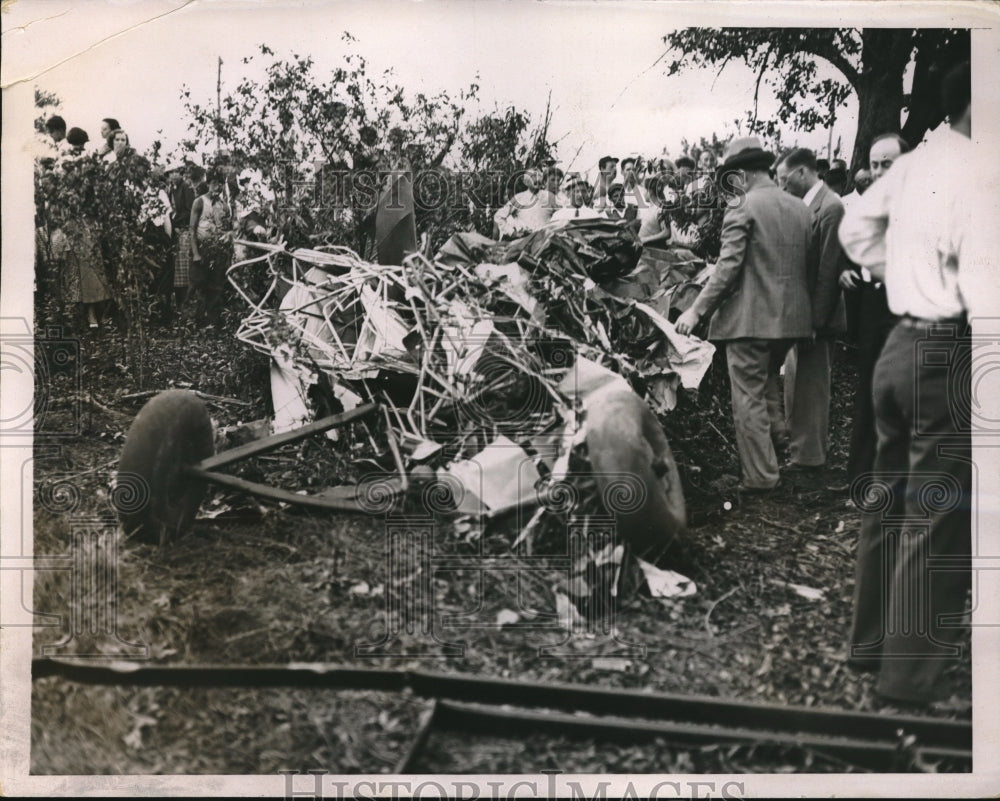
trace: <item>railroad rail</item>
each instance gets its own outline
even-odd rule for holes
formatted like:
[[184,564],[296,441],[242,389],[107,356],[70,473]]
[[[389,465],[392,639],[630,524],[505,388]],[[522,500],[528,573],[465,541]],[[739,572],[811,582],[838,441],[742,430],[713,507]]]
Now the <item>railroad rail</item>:
[[677,747],[698,747],[706,744],[771,745],[798,748],[836,757],[868,770],[898,771],[903,750],[926,761],[943,760],[972,764],[972,722],[896,714],[879,714],[726,700],[712,697],[601,688],[563,683],[539,683],[423,671],[347,667],[322,663],[252,666],[226,665],[144,665],[133,661],[97,665],[76,660],[41,658],[32,662],[32,680],[53,677],[84,684],[134,686],[278,688],[409,692],[432,701],[396,773],[411,773],[432,731],[457,731],[497,737],[523,736],[538,733],[629,743],[646,743],[658,739]]

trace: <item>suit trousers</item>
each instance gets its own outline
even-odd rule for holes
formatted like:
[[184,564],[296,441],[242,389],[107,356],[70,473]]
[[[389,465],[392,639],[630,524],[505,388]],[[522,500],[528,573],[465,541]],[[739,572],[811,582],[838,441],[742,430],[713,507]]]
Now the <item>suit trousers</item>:
[[903,320],[891,332],[875,369],[874,390],[878,442],[873,477],[854,498],[863,512],[856,575],[852,626],[849,638],[849,661],[855,668],[878,670],[877,691],[888,698],[925,703],[947,694],[939,679],[944,666],[961,656],[962,619],[971,576],[971,443],[969,419],[970,377],[970,343],[954,325],[952,335],[932,336],[930,327]]
[[874,464],[876,445],[875,416],[872,395],[872,382],[875,366],[894,320],[888,308],[884,286],[877,288],[865,283],[857,292],[857,370],[858,376],[853,407],[853,424],[847,466],[848,480],[852,482],[871,471]]
[[789,351],[785,359],[784,394],[786,420],[790,439],[790,456],[793,463],[806,466],[820,466],[826,463],[829,441],[830,386],[832,338],[820,335],[814,342],[799,340]]
[[783,429],[784,421],[779,384],[779,370],[794,340],[788,339],[763,340],[757,339],[739,339],[726,342],[727,362],[731,385],[731,395],[737,443],[744,483],[748,487],[758,489],[772,488],[779,481],[779,466],[771,435]]

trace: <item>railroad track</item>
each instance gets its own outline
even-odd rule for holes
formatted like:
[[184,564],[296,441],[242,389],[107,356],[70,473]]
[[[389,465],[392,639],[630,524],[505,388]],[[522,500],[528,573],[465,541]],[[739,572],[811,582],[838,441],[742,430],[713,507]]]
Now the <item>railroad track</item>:
[[903,753],[929,761],[944,760],[972,766],[972,722],[893,714],[877,714],[744,702],[701,696],[604,689],[572,684],[539,683],[412,670],[363,669],[313,663],[263,666],[230,666],[145,665],[132,662],[118,662],[105,665],[44,658],[32,662],[32,680],[54,677],[83,684],[133,686],[279,688],[410,692],[433,701],[395,773],[411,773],[430,735],[436,731],[456,731],[504,738],[543,734],[636,744],[660,740],[675,747],[699,747],[707,744],[770,745],[799,748],[834,757],[876,772],[899,770]]

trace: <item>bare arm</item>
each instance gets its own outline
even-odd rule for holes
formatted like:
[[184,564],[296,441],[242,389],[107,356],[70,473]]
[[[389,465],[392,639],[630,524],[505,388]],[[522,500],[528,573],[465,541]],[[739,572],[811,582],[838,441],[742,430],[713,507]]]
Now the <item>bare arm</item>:
[[191,237],[190,235],[192,258],[194,260],[200,260],[200,255],[198,250],[197,233],[197,229],[204,206],[202,198],[200,196],[194,200],[191,213],[190,224]]

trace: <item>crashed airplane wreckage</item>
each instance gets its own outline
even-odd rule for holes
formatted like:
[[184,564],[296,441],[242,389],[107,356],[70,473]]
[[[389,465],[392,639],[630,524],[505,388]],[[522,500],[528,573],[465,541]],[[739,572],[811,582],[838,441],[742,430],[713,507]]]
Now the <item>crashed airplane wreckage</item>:
[[[194,393],[172,390],[159,394],[140,411],[129,432],[117,476],[116,496],[137,501],[118,505],[126,532],[163,545],[191,526],[207,482],[313,508],[386,513],[397,499],[418,491],[433,510],[492,517],[516,508],[531,512],[517,542],[528,540],[545,515],[589,509],[615,519],[617,531],[643,563],[672,564],[671,552],[682,548],[687,514],[676,466],[657,417],[673,409],[679,387],[698,388],[715,351],[710,343],[678,334],[668,319],[687,308],[712,270],[690,252],[679,248],[645,251],[629,228],[609,220],[556,222],[513,242],[497,242],[474,233],[456,233],[431,259],[414,252],[397,265],[367,263],[345,247],[287,250],[282,245],[239,243],[258,253],[232,265],[227,277],[250,309],[236,337],[270,358],[274,419],[265,438],[213,455],[213,430],[206,410]],[[364,421],[373,456],[392,466],[379,475],[339,478],[351,482],[307,496],[217,472],[222,467],[317,433],[336,439],[353,421]]]

